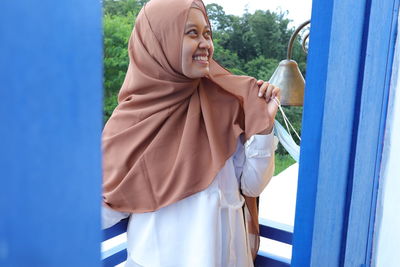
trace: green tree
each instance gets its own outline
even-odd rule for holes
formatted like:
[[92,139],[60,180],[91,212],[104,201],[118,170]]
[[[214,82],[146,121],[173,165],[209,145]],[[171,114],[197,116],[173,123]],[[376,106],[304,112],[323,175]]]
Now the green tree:
[[141,8],[148,0],[103,0],[103,6],[104,14],[107,15],[128,16],[130,12],[136,15],[137,15]]
[[208,4],[206,7],[208,16],[211,24],[212,24],[212,29],[216,31],[225,31],[230,28],[232,16],[226,15],[225,11],[224,11],[222,6],[218,5],[219,4],[211,3],[213,4]]
[[289,20],[284,18],[282,15],[268,10],[266,11],[257,10],[254,14],[250,14],[248,20],[249,25],[250,29],[248,38],[249,38],[248,42],[253,43],[254,49],[257,56],[264,56],[270,58],[284,58],[286,49],[286,45],[285,41],[289,40],[290,34],[291,34],[287,28]]
[[209,5],[207,6],[211,11],[210,19],[212,24],[217,26],[213,31],[214,39],[220,40],[219,44],[225,48],[237,53],[240,59],[246,62],[261,56],[268,58],[283,59],[286,54],[287,43],[293,30],[288,29],[289,20],[285,18],[285,13],[277,13],[269,11],[265,11],[257,10],[254,14],[246,13],[241,17],[229,15],[228,17],[218,5]]
[[278,60],[271,58],[267,59],[262,56],[260,56],[246,63],[244,69],[246,73],[250,76],[267,81],[269,80],[277,66],[278,66]]
[[124,79],[129,62],[128,51],[128,41],[133,27],[135,16],[130,12],[128,16],[106,15],[104,17],[104,76],[105,96],[108,97],[117,92],[120,88]]
[[128,42],[136,17],[142,6],[147,1],[139,0],[105,0],[103,3],[104,12],[103,23],[104,38],[103,36],[104,48],[104,121],[106,122],[117,105],[117,95],[124,80],[129,61],[128,52]]
[[219,44],[220,40],[216,39],[213,40],[214,46],[214,53],[213,58],[220,64],[224,67],[228,69],[238,69],[238,70],[242,69],[243,63],[240,59],[237,54],[227,49],[226,49]]

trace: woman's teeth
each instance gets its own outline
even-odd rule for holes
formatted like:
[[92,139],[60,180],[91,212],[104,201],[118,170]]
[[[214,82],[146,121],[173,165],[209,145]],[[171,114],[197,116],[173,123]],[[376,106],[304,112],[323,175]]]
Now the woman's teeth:
[[195,55],[194,60],[201,61],[208,61],[208,57],[206,56],[196,56]]

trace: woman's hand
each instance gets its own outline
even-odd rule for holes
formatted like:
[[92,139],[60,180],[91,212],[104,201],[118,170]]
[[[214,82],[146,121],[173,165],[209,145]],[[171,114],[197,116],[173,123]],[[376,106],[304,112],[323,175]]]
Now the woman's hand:
[[267,109],[269,121],[268,125],[271,125],[263,132],[259,134],[268,134],[272,132],[275,117],[278,110],[278,103],[280,103],[280,88],[276,87],[268,82],[264,82],[263,80],[259,80],[258,79],[257,84],[259,86],[259,90],[258,95],[260,98],[264,98],[267,103]]

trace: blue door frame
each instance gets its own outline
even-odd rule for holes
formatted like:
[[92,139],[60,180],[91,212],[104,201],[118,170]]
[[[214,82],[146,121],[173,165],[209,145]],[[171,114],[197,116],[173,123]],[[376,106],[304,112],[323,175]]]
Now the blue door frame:
[[308,59],[307,80],[303,118],[303,136],[300,161],[298,191],[293,247],[292,266],[370,266],[377,188],[379,184],[379,174],[391,70],[399,4],[399,0],[364,0],[356,1],[314,0],[311,26],[310,51]]

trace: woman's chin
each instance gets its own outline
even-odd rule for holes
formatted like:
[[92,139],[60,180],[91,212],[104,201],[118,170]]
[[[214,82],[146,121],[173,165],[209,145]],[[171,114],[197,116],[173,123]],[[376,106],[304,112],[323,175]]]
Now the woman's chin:
[[191,72],[193,73],[187,74],[186,75],[187,77],[193,79],[197,79],[209,76],[209,68],[207,67],[206,69],[198,70]]

